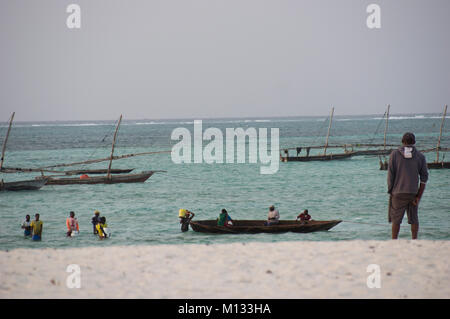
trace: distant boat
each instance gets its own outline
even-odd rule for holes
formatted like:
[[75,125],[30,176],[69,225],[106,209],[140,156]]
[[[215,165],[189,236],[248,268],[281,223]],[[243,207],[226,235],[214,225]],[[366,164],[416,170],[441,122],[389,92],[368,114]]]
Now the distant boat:
[[[119,175],[112,175],[115,171],[111,168],[114,157],[114,151],[118,130],[123,116],[121,115],[117,124],[113,139],[111,154],[107,160],[109,160],[109,167],[105,170],[91,170],[91,174],[101,174],[106,173],[106,176],[98,176],[92,177],[88,176],[74,177],[69,178],[65,177],[56,177],[59,175],[53,175],[36,177],[37,180],[43,179],[47,179],[47,185],[59,185],[102,184],[131,183],[143,183],[155,173],[161,171],[149,171],[133,174],[122,174],[133,170],[119,170]],[[64,173],[67,175],[75,174],[72,175],[85,174],[90,170],[78,170],[74,171],[69,171]],[[67,166],[73,164],[61,164],[60,166]],[[94,160],[84,162],[94,162]],[[102,161],[105,159],[101,159],[97,161]],[[133,154],[127,155],[132,157]]]
[[[442,132],[446,116],[447,110],[448,105],[445,105],[442,119],[440,129],[440,133],[437,144],[437,147],[432,149],[426,150],[421,151],[423,152],[436,151],[436,160],[433,162],[427,163],[427,167],[430,169],[450,169],[450,162],[445,162],[443,157],[442,161],[440,161],[439,156],[439,151],[441,150],[445,150],[446,151],[450,149],[446,148],[441,148],[440,145],[441,140],[442,136]],[[380,158],[379,162],[380,168],[380,170],[387,170],[388,168],[388,163],[386,159],[384,159],[384,161]]]
[[288,148],[284,150],[285,156],[280,153],[280,161],[285,162],[300,162],[319,161],[323,161],[336,160],[349,158],[356,153],[352,151],[345,151],[345,153],[331,154],[326,154],[327,150],[329,146],[328,143],[332,122],[334,111],[334,107],[332,107],[329,124],[327,136],[325,145],[323,146],[324,150],[324,153],[319,155],[314,155],[310,156],[308,151],[312,148],[318,148],[316,147],[304,147],[307,151],[307,156],[299,156],[299,154],[303,148],[296,148],[297,152],[297,156],[289,156]]
[[450,162],[445,162],[443,157],[442,161],[440,161],[439,156],[439,152],[441,149],[440,145],[442,136],[442,133],[444,125],[447,112],[447,105],[445,105],[442,119],[440,129],[440,133],[437,144],[436,151],[436,159],[433,163],[429,163],[432,165],[428,165],[428,168],[436,169],[440,169],[444,168],[449,169],[450,167]]
[[[99,174],[107,174],[108,170],[106,169],[79,169],[81,170],[76,170],[64,171],[65,176],[66,175],[75,175],[90,174],[94,175]],[[112,174],[125,174],[129,173],[135,169],[111,169],[110,172]]]
[[[443,161],[439,162],[428,162],[427,164],[427,168],[430,169],[450,169],[450,162],[446,162]],[[386,159],[383,162],[380,158],[380,170],[387,170],[388,168],[388,163]]]
[[[11,182],[4,182],[2,178],[0,181],[0,191],[9,190],[9,191],[32,190],[38,190],[47,183],[47,179],[35,180],[27,180]],[[3,144],[0,162],[0,172],[4,171],[3,170],[3,166],[5,155],[6,147],[12,124],[16,112],[13,112],[10,119],[8,128],[5,139]]]
[[341,222],[341,220],[321,221],[313,221],[313,220],[305,222],[285,220],[280,220],[278,225],[264,226],[265,220],[233,220],[233,226],[217,226],[217,220],[199,220],[197,221],[191,221],[190,224],[192,229],[197,232],[221,234],[235,234],[248,233],[252,234],[259,233],[283,233],[287,232],[306,233],[320,231],[327,231]]
[[390,149],[386,150],[366,150],[354,151],[354,156],[362,156],[367,155],[365,156],[376,155],[390,155],[393,149]]
[[[383,149],[379,149],[369,150],[371,149],[363,150],[358,150],[354,151],[354,156],[362,156],[383,155],[388,155],[395,149],[388,149],[385,147],[389,146],[386,143],[387,134],[389,118],[390,109],[390,105],[387,106],[387,111],[385,112],[386,118],[384,133],[384,141],[383,145]],[[367,146],[371,146],[370,144]]]
[[38,190],[43,186],[46,184],[47,180],[45,179],[41,179],[39,180],[30,180],[22,181],[10,182],[6,182],[0,181],[0,191],[6,190],[11,191],[32,190]]
[[142,183],[144,182],[153,175],[155,171],[147,171],[142,173],[132,174],[110,175],[110,177],[106,176],[99,176],[84,178],[75,177],[69,178],[57,178],[49,176],[43,177],[36,177],[36,180],[46,179],[47,181],[46,185],[71,185],[76,184],[80,185],[85,184],[106,184],[129,183]]
[[430,169],[450,169],[450,162],[445,162],[441,161],[443,162],[437,162],[427,163],[427,167]]
[[353,152],[346,152],[348,153],[328,154],[324,155],[302,156],[291,156],[281,157],[282,162],[289,162],[296,161],[300,162],[317,161],[322,161],[335,160],[349,158],[355,153]]

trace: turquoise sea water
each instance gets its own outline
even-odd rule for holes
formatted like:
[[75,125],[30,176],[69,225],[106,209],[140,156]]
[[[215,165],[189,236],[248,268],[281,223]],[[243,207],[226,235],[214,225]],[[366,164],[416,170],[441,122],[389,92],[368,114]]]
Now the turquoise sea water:
[[[154,175],[142,184],[44,186],[40,191],[14,192],[0,192],[0,249],[24,247],[67,247],[148,244],[212,243],[259,241],[268,242],[305,240],[324,241],[359,239],[385,240],[390,238],[390,228],[387,224],[386,172],[379,170],[378,157],[363,156],[332,162],[280,163],[278,173],[271,175],[260,175],[260,164],[173,164],[170,154],[163,153],[114,161],[113,168],[135,168],[134,172],[146,170],[168,170]],[[10,137],[4,165],[8,167],[37,167],[50,164],[74,162],[109,156],[114,126],[114,121],[92,121],[88,122],[50,122],[28,123],[15,122]],[[321,220],[340,219],[357,223],[343,222],[330,231],[304,234],[210,235],[193,232],[181,233],[177,217],[179,208],[188,208],[196,213],[195,219],[215,219],[222,208],[226,208],[234,219],[265,219],[270,204],[276,205],[283,219],[294,219],[298,213],[307,208],[314,219]],[[280,128],[280,147],[292,147],[324,144],[328,123],[326,117],[242,119],[203,119],[203,128],[218,127],[225,135],[225,128]],[[124,120],[121,125],[115,154],[170,150],[177,141],[170,141],[171,131],[177,127],[185,127],[193,132],[193,120]],[[450,240],[450,170],[430,170],[430,178],[419,209],[421,226],[419,238]],[[334,118],[329,144],[383,142],[384,123],[381,116],[338,116]],[[392,115],[389,125],[388,143],[398,144],[404,131],[414,131],[419,149],[435,147],[439,132],[440,114]],[[33,242],[24,238],[20,226],[26,214],[33,215],[40,212],[44,225],[43,242]],[[100,241],[93,235],[90,220],[96,208],[105,216],[113,235],[109,240]],[[65,238],[65,221],[70,210],[74,210],[79,221],[81,233],[77,238]],[[36,174],[1,174],[5,181],[33,178]],[[450,125],[446,125],[441,147],[450,147]],[[405,217],[399,237],[410,238],[410,231]],[[0,141],[3,142],[7,127],[5,122],[0,127]],[[107,161],[88,168],[107,168]],[[427,153],[428,162],[435,160],[435,153]],[[327,153],[343,151],[338,149],[329,149]]]

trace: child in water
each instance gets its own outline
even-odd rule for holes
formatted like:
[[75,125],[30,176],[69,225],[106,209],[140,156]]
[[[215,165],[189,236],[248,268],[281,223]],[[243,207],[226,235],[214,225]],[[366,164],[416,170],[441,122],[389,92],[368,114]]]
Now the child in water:
[[27,237],[31,236],[32,234],[32,229],[30,225],[31,225],[30,219],[30,215],[26,215],[26,219],[25,220],[22,224],[21,228],[24,229],[24,236]]
[[66,224],[68,229],[67,236],[74,236],[78,235],[79,231],[79,225],[77,219],[75,218],[75,214],[72,210],[70,213],[70,217],[68,219],[67,217]]
[[108,231],[108,227],[106,221],[106,217],[102,216],[100,219],[99,223],[96,225],[96,229],[99,237],[101,239],[108,238],[109,236]]

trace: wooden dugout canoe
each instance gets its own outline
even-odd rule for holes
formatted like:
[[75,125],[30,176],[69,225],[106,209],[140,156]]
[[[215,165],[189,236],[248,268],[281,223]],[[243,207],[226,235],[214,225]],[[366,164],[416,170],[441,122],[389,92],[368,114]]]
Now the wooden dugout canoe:
[[[64,174],[67,175],[73,175],[92,174],[94,175],[99,174],[97,175],[103,174],[107,174],[108,170],[106,169],[87,169],[83,170],[75,170],[65,171]],[[112,174],[125,174],[130,173],[135,169],[111,169],[110,172]]]
[[[427,168],[430,169],[450,169],[450,162],[430,162],[432,163],[427,163]],[[385,162],[380,161],[380,170],[387,170],[388,168],[388,164],[385,160]]]
[[28,180],[24,181],[8,182],[0,182],[0,191],[6,190],[11,191],[33,190],[38,190],[47,183],[47,179],[41,179],[39,180]]
[[302,156],[281,156],[280,159],[283,162],[293,162],[291,161],[300,162],[317,161],[321,161],[336,160],[349,158],[354,155],[354,152],[346,152],[348,153],[328,154],[324,155]]
[[197,221],[191,221],[190,224],[192,229],[197,232],[223,234],[234,234],[247,233],[251,234],[260,233],[281,233],[290,232],[305,233],[319,231],[327,231],[341,222],[341,220],[321,221],[314,221],[314,220],[303,222],[292,220],[281,220],[278,225],[264,226],[265,220],[233,220],[233,226],[226,227],[224,226],[217,226],[217,220],[199,220]]
[[[44,177],[47,181],[46,185],[71,185],[75,184],[79,185],[86,184],[105,184],[128,183],[135,183],[144,182],[154,174],[154,171],[149,171],[136,174],[131,174],[111,175],[109,179],[107,176],[99,176],[91,177],[83,179],[79,178],[56,178],[49,176]],[[36,179],[42,179],[42,177],[36,177]]]
[[394,150],[392,149],[388,149],[386,150],[366,150],[354,151],[354,156],[359,156],[364,155],[368,156],[373,155],[388,155]]

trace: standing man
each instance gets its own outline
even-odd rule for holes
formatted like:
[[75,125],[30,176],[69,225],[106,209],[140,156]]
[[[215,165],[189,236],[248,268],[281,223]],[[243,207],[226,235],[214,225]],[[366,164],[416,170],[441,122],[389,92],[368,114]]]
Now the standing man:
[[[418,213],[418,206],[424,191],[428,176],[427,163],[424,155],[415,148],[415,137],[413,133],[404,133],[402,140],[402,146],[396,150],[392,151],[389,159],[387,183],[390,196],[389,200],[388,217],[390,224],[392,221],[392,239],[397,239],[401,224],[405,211],[407,212],[408,223],[411,224],[412,239],[417,239],[419,226]],[[419,177],[420,179],[420,187],[419,184]]]
[[95,210],[94,215],[91,220],[91,222],[93,225],[93,231],[94,235],[98,234],[97,228],[96,227],[99,222],[100,224],[100,212],[97,210]]
[[40,241],[42,236],[43,224],[43,223],[40,219],[39,221],[40,216],[39,214],[35,214],[35,220],[32,221],[30,225],[32,227],[33,233],[32,240],[35,241]]

